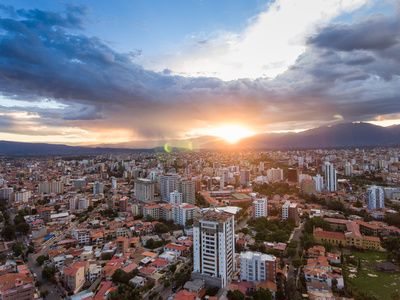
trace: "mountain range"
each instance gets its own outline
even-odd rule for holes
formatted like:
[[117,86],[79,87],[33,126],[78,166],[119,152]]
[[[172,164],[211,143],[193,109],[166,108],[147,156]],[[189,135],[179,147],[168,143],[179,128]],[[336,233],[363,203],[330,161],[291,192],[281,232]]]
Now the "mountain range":
[[[242,149],[294,149],[317,148],[363,147],[382,146],[400,146],[400,125],[385,127],[374,125],[367,123],[344,123],[340,124],[320,127],[296,133],[267,133],[259,134],[243,139],[236,144],[229,144],[220,138],[211,137],[207,136],[184,140],[176,141],[159,141],[157,148],[143,148],[139,149],[128,144],[108,145],[97,147],[72,146],[56,144],[14,142],[10,141],[0,141],[0,155],[9,156],[37,156],[54,155],[59,156],[111,154],[117,154],[130,152],[157,151],[161,151],[160,147],[168,143],[169,150],[190,148],[195,149],[225,149],[229,150]],[[190,147],[185,146],[190,144]]]

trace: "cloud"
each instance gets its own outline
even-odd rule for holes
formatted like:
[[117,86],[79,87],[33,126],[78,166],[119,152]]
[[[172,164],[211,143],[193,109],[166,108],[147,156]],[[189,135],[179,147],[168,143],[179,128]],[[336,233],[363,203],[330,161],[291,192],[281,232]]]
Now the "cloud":
[[[86,36],[82,28],[85,23],[85,10],[69,8],[66,12],[58,13],[35,10],[17,10],[8,8],[5,17],[0,18],[0,91],[4,99],[8,99],[7,107],[0,107],[5,113],[0,128],[0,132],[38,136],[43,140],[47,134],[49,141],[58,135],[59,140],[79,142],[103,143],[184,138],[190,132],[218,123],[244,123],[255,131],[278,130],[291,130],[333,123],[339,121],[360,121],[373,119],[377,116],[400,113],[400,55],[400,32],[393,31],[392,43],[387,42],[385,47],[372,47],[373,43],[366,47],[364,42],[354,39],[354,45],[345,44],[355,33],[366,34],[362,29],[370,24],[363,20],[346,25],[332,23],[318,28],[307,41],[302,50],[287,69],[274,78],[250,78],[227,81],[208,76],[190,77],[176,75],[168,69],[157,72],[146,69],[134,62],[136,54],[116,52],[99,38]],[[346,8],[332,0],[327,20],[341,12],[357,8],[362,2],[346,2]],[[379,16],[379,27],[386,30],[396,26],[393,17]],[[36,115],[35,119],[18,123],[18,118],[10,116],[10,112]],[[281,16],[279,10],[285,9],[286,2],[282,0],[280,8],[274,6],[275,13]],[[242,55],[244,66],[248,63],[246,55]],[[331,34],[341,27],[341,34]],[[332,35],[328,43],[326,36]],[[13,100],[17,105],[10,105]]]
[[309,39],[308,43],[321,47],[343,51],[362,50],[382,50],[387,49],[399,43],[398,35],[400,28],[400,20],[396,17],[389,19],[387,17],[380,15],[375,15],[357,24],[338,24],[324,28],[323,32],[314,37]]
[[370,1],[364,0],[327,0],[323,1],[319,0],[296,1],[290,0],[276,0],[257,16],[249,21],[247,28],[241,33],[224,32],[214,33],[206,39],[194,36],[189,39],[185,49],[179,49],[177,54],[172,54],[156,58],[139,60],[147,67],[159,71],[166,68],[173,70],[177,74],[188,76],[209,76],[216,77],[226,80],[234,80],[240,78],[274,77],[283,72],[296,61],[297,57],[306,50],[306,38],[317,26],[325,24],[342,13],[354,11]]

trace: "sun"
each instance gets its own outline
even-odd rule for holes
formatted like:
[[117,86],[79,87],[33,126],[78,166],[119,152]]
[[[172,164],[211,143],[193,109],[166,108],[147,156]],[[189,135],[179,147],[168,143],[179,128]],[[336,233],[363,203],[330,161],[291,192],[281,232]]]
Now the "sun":
[[248,137],[254,135],[254,132],[247,128],[243,126],[239,125],[226,125],[222,126],[209,129],[208,131],[210,135],[218,137],[223,139],[227,142],[231,144],[237,143],[237,142],[246,137]]

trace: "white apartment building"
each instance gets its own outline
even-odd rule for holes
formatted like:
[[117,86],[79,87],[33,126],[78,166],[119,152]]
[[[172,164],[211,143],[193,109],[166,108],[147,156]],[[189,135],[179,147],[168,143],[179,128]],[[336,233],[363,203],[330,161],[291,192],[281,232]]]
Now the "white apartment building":
[[55,180],[50,181],[52,182],[47,181],[39,182],[38,187],[38,192],[42,194],[52,194],[50,193],[58,194],[62,194],[64,191],[64,186],[63,182]]
[[282,206],[282,220],[287,220],[289,217],[289,209],[291,204],[289,200],[287,200]]
[[258,252],[247,251],[240,253],[240,279],[243,281],[252,281],[250,282],[259,281],[270,281],[275,282],[276,266],[276,257],[271,255],[265,254]]
[[94,181],[93,188],[93,195],[97,195],[105,193],[104,192],[104,184],[98,181],[96,181],[95,183]]
[[161,200],[164,201],[168,202],[171,200],[169,199],[171,192],[172,192],[179,189],[179,182],[180,176],[177,174],[167,174],[165,175],[161,175],[160,178],[160,188]]
[[369,210],[373,210],[383,208],[385,207],[384,200],[384,192],[383,188],[375,185],[371,186],[367,189],[368,204],[368,208]]
[[24,203],[28,202],[28,201],[31,196],[31,191],[30,191],[23,189],[22,190],[14,192],[14,201],[17,202],[24,202]]
[[193,219],[196,211],[198,209],[195,205],[187,203],[184,203],[180,205],[175,205],[172,210],[172,218],[174,222],[175,223],[184,226],[186,225],[186,222]]
[[174,205],[179,205],[183,203],[183,194],[181,193],[176,190],[170,193],[170,195],[169,200],[170,198],[170,203]]
[[192,276],[195,279],[199,278],[205,280],[206,284],[223,288],[230,283],[235,269],[235,263],[234,259],[235,253],[234,224],[234,215],[229,213],[212,208],[203,211],[201,217],[194,220],[193,235],[194,241],[193,245],[194,263],[194,270]]
[[323,177],[319,174],[317,174],[317,175],[313,177],[313,179],[315,186],[315,191],[318,192],[322,192],[324,188],[324,182]]
[[253,210],[253,217],[255,218],[266,217],[268,216],[267,205],[267,198],[258,198],[254,200],[252,204]]
[[91,231],[87,230],[76,229],[71,231],[71,235],[78,241],[78,244],[82,245],[86,245],[90,244],[90,232]]
[[189,203],[193,204],[195,203],[196,187],[196,182],[193,180],[189,179],[185,179],[180,182],[180,191],[182,194],[184,203]]
[[155,183],[151,180],[150,179],[140,178],[135,181],[134,186],[134,193],[136,198],[141,201],[146,202],[150,202],[154,201],[155,187]]
[[283,180],[283,169],[277,168],[269,168],[271,169],[267,169],[267,174],[268,182],[275,183],[273,182],[278,182]]
[[333,192],[337,191],[337,172],[335,168],[334,169],[334,165],[329,162],[325,162],[324,167],[325,173],[325,177],[326,189],[331,192]]

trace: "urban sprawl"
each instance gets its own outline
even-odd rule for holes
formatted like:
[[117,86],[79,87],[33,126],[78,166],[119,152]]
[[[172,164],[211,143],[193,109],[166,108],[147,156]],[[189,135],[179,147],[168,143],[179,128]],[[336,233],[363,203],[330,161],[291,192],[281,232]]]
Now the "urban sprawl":
[[162,300],[226,299],[233,300],[256,299],[400,299],[400,148],[369,148],[365,149],[346,149],[286,151],[198,151],[150,152],[78,157],[0,157],[0,300],[46,299],[101,300],[143,299]]

